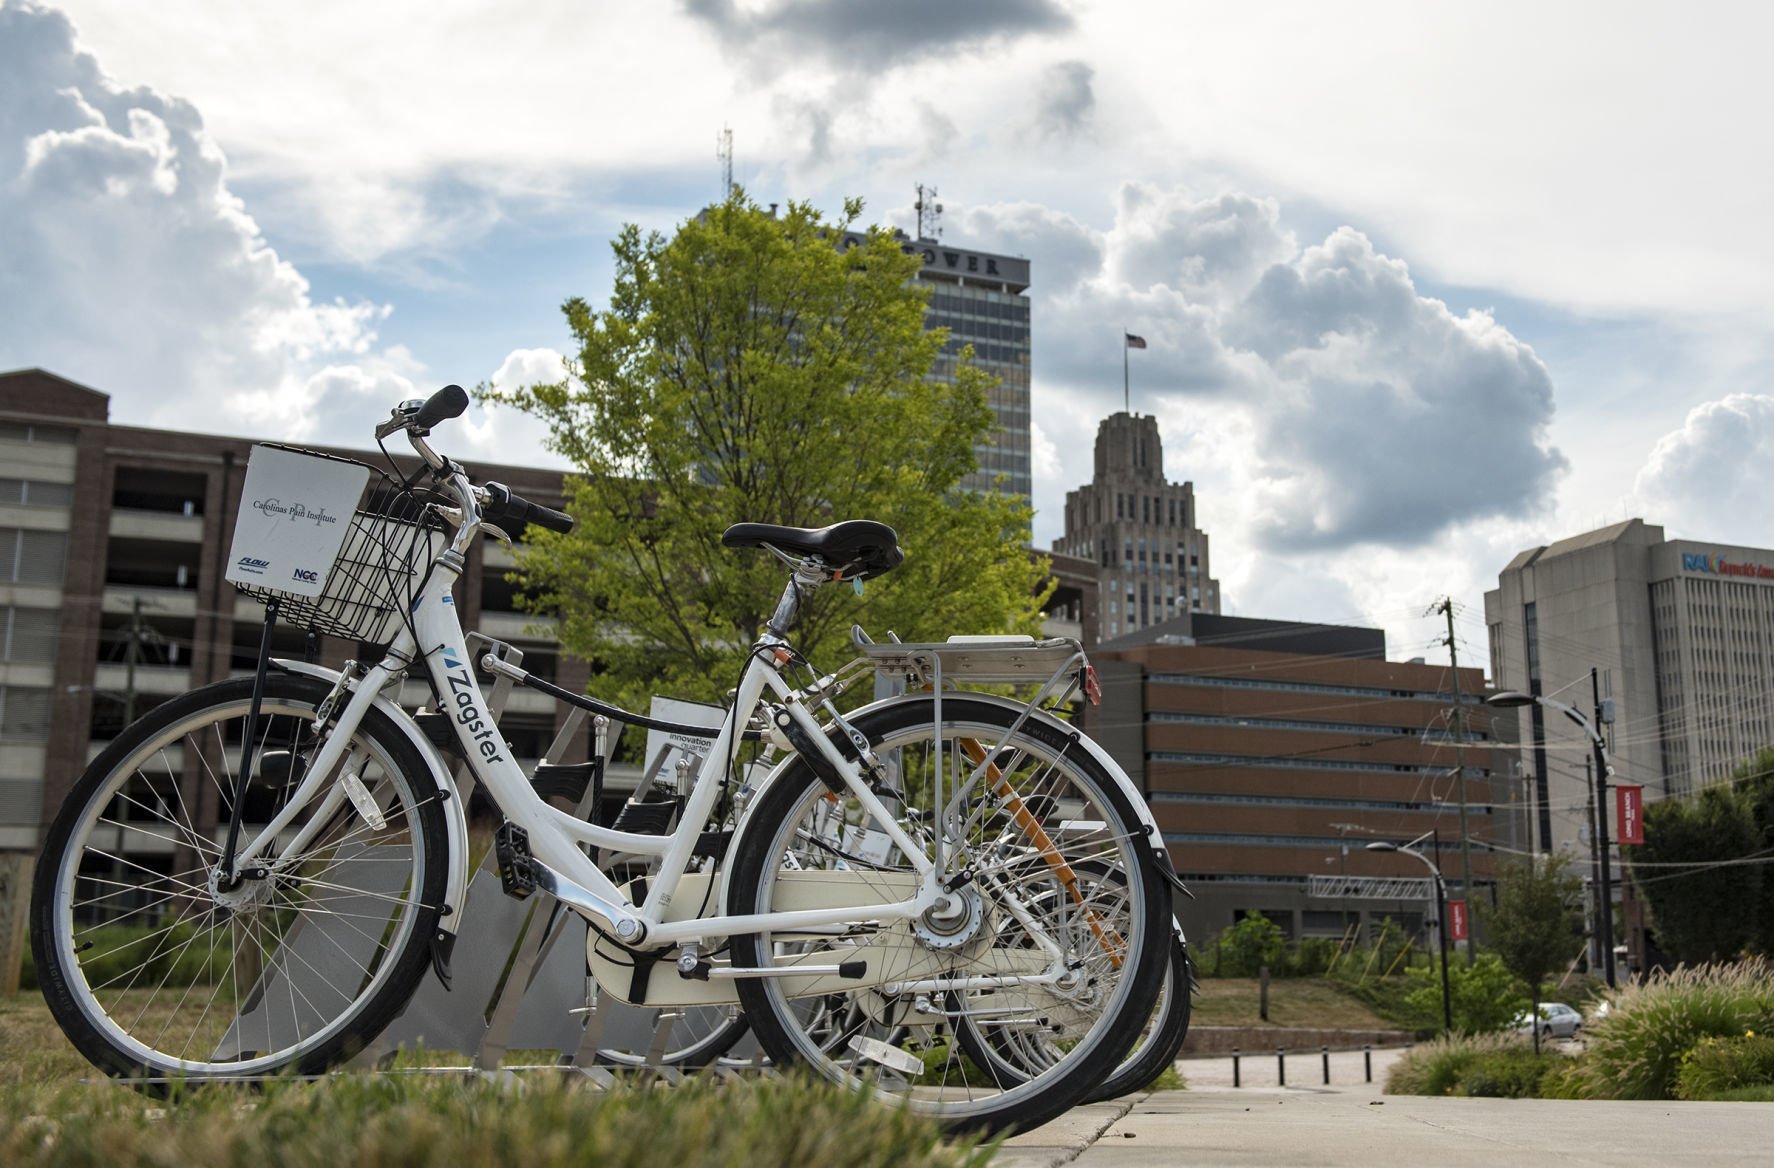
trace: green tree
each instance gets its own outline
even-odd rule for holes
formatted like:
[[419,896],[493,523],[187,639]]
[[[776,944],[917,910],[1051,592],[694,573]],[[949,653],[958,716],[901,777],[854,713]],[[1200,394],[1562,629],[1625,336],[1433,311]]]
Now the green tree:
[[992,382],[963,350],[951,385],[927,376],[947,336],[924,327],[924,293],[912,280],[920,264],[885,231],[871,228],[853,248],[833,244],[855,228],[862,203],[850,200],[836,223],[798,202],[779,218],[737,194],[665,237],[628,225],[614,243],[615,289],[602,312],[576,297],[563,307],[579,348],[559,383],[521,387],[482,387],[481,396],[542,418],[549,428],[548,447],[572,460],[569,507],[579,524],[569,537],[538,535],[519,558],[519,576],[535,607],[559,614],[562,644],[607,671],[606,692],[632,703],[655,691],[709,699],[732,687],[787,578],[768,553],[724,549],[720,533],[741,520],[813,527],[857,517],[887,522],[900,534],[906,562],[856,598],[847,589],[823,588],[803,610],[795,642],[813,662],[841,662],[851,622],[916,641],[960,633],[1038,632],[1041,606],[1051,591],[1045,559],[1032,559],[1025,547],[1032,513],[1023,497],[958,489],[994,424],[985,395]]
[[1706,788],[1693,798],[1650,803],[1645,809],[1644,844],[1622,849],[1628,871],[1652,911],[1659,946],[1677,960],[1690,964],[1733,957],[1750,945],[1755,938],[1764,877],[1758,865],[1719,865],[1723,861],[1747,858],[1771,845],[1758,830],[1749,791],[1734,784],[1719,784]]
[[[1476,908],[1490,946],[1507,969],[1529,988],[1533,1011],[1537,1014],[1543,987],[1553,973],[1568,962],[1580,943],[1582,924],[1582,881],[1568,869],[1569,857],[1561,854],[1510,860],[1499,865],[1496,903],[1493,908],[1481,901]],[[1535,1048],[1539,1047],[1539,1031],[1535,1030]]]
[[[1734,769],[1731,783],[1738,788],[1748,810],[1756,840],[1755,851],[1765,853],[1774,848],[1774,746],[1762,748],[1757,754]],[[1758,887],[1750,949],[1763,955],[1774,956],[1774,875],[1765,874],[1758,866],[1756,882]]]

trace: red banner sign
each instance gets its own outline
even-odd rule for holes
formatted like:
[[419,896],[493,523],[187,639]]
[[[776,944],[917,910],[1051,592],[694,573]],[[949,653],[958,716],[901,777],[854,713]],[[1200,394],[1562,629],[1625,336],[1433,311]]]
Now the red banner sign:
[[1642,813],[1643,809],[1642,785],[1622,784],[1615,787],[1616,801],[1616,826],[1617,842],[1623,844],[1644,844]]
[[1449,940],[1456,942],[1468,939],[1468,928],[1467,905],[1464,900],[1454,900],[1448,902],[1449,925]]

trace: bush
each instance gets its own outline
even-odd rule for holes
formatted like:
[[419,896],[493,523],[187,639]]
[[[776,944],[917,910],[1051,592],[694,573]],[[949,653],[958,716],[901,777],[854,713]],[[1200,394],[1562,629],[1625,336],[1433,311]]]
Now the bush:
[[1530,1045],[1520,1044],[1482,1055],[1468,1068],[1457,1093],[1475,1097],[1536,1098],[1543,1096],[1542,1080],[1551,1070],[1562,1067],[1563,1056],[1556,1054],[1536,1054]]
[[1314,977],[1328,973],[1342,948],[1340,941],[1327,937],[1302,938],[1288,958],[1287,975],[1297,977]]
[[[1487,951],[1479,954],[1471,967],[1456,959],[1449,963],[1449,1000],[1454,1030],[1465,1033],[1486,1033],[1507,1029],[1516,1016],[1526,1011],[1531,1003],[1519,983],[1496,954]],[[1439,1029],[1443,1020],[1441,972],[1439,968],[1421,969],[1412,967],[1405,972],[1411,987],[1404,998],[1418,1027]]]
[[1262,967],[1268,966],[1274,974],[1282,972],[1287,943],[1280,927],[1266,917],[1251,914],[1221,933],[1214,945],[1216,960],[1215,975],[1229,977],[1253,977],[1258,975]]
[[1774,1085],[1774,1038],[1751,1033],[1738,1038],[1725,1039],[1705,1038],[1682,1057],[1675,1084],[1675,1097],[1686,1100],[1714,1099],[1728,1092]]
[[[1551,1055],[1539,1058],[1516,1036],[1484,1034],[1445,1036],[1410,1048],[1392,1065],[1384,1090],[1387,1095],[1420,1095],[1507,1094],[1505,1088],[1531,1078],[1535,1084],[1547,1068],[1541,1066],[1530,1075],[1519,1066],[1524,1055],[1529,1063],[1550,1064],[1564,1056]],[[1472,1090],[1472,1078],[1476,1073],[1480,1090]]]
[[1667,974],[1660,972],[1619,992],[1607,1016],[1589,1029],[1581,1092],[1588,1098],[1653,1099],[1672,1098],[1684,1057],[1708,1038],[1724,1040],[1767,1031],[1774,1022],[1774,964],[1761,959],[1730,965],[1683,966]]

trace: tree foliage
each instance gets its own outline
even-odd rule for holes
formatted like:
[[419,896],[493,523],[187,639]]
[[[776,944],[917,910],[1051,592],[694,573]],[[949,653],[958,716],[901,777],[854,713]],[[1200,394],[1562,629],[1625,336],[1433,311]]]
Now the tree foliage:
[[1735,769],[1729,781],[1709,786],[1691,798],[1650,803],[1645,810],[1645,844],[1623,849],[1627,867],[1641,895],[1651,907],[1659,946],[1678,961],[1693,963],[1733,957],[1745,951],[1774,954],[1774,884],[1758,863],[1734,864],[1728,861],[1755,859],[1774,847],[1774,748],[1766,748]]
[[1479,901],[1477,912],[1489,945],[1506,967],[1528,987],[1536,1009],[1541,1001],[1541,990],[1552,974],[1564,966],[1581,946],[1582,922],[1582,880],[1569,870],[1569,856],[1560,854],[1507,860],[1499,865],[1495,907]]
[[959,490],[994,422],[984,396],[991,382],[964,349],[951,385],[927,376],[947,336],[923,326],[924,294],[912,279],[920,265],[884,230],[870,229],[857,247],[839,248],[833,242],[854,229],[862,204],[849,200],[839,221],[829,224],[808,204],[791,204],[780,218],[737,194],[667,237],[628,225],[614,243],[615,281],[607,309],[574,298],[563,307],[578,346],[561,382],[523,387],[482,387],[482,397],[534,414],[549,426],[548,447],[571,459],[570,505],[579,527],[568,537],[539,536],[519,557],[521,579],[536,605],[559,614],[562,643],[607,671],[605,690],[630,702],[654,691],[707,699],[735,685],[746,652],[773,610],[787,574],[768,552],[722,548],[722,530],[744,520],[815,528],[854,517],[885,521],[899,532],[906,563],[856,597],[847,589],[823,588],[804,609],[794,640],[812,661],[837,665],[852,621],[914,641],[961,633],[1038,632],[1047,572],[1025,549],[1031,514],[1022,497]]
[[[1496,953],[1488,950],[1478,953],[1472,965],[1456,960],[1448,965],[1448,998],[1455,1031],[1471,1034],[1504,1030],[1529,1005],[1515,977]],[[1404,971],[1411,987],[1404,1000],[1419,1024],[1425,1028],[1439,1028],[1442,1018],[1442,980],[1440,967],[1413,967]]]
[[1286,938],[1279,925],[1267,917],[1253,912],[1239,920],[1220,934],[1215,946],[1218,962],[1216,972],[1218,976],[1239,977],[1255,977],[1267,965],[1275,975],[1283,972],[1283,962],[1286,955]]

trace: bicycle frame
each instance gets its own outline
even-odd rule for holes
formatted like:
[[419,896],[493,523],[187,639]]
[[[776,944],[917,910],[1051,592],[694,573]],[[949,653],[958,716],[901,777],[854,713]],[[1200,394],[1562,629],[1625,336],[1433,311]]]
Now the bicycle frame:
[[[383,691],[399,683],[415,661],[422,661],[468,765],[503,814],[528,834],[532,854],[548,870],[541,886],[631,944],[669,945],[764,929],[783,930],[851,925],[860,917],[891,922],[913,918],[945,900],[938,867],[904,831],[863,778],[859,766],[831,746],[822,727],[779,673],[789,654],[766,640],[751,654],[735,701],[710,749],[701,773],[727,764],[751,710],[770,692],[841,777],[849,793],[908,859],[920,876],[917,895],[902,901],[764,914],[719,915],[667,922],[671,902],[689,863],[701,827],[708,819],[721,790],[717,782],[696,782],[675,832],[664,836],[621,832],[594,824],[552,807],[536,794],[523,770],[508,755],[490,716],[449,590],[465,561],[455,545],[440,557],[383,660],[354,682],[342,676],[339,684],[351,693],[330,735],[285,807],[237,854],[238,867],[267,863],[261,858],[302,809],[318,796],[321,808],[282,850],[294,853],[346,802],[345,784],[332,779],[350,761],[342,756],[351,734]],[[658,856],[661,863],[643,904],[635,906],[582,849],[583,845]],[[462,544],[474,525],[465,522],[453,543]]]

